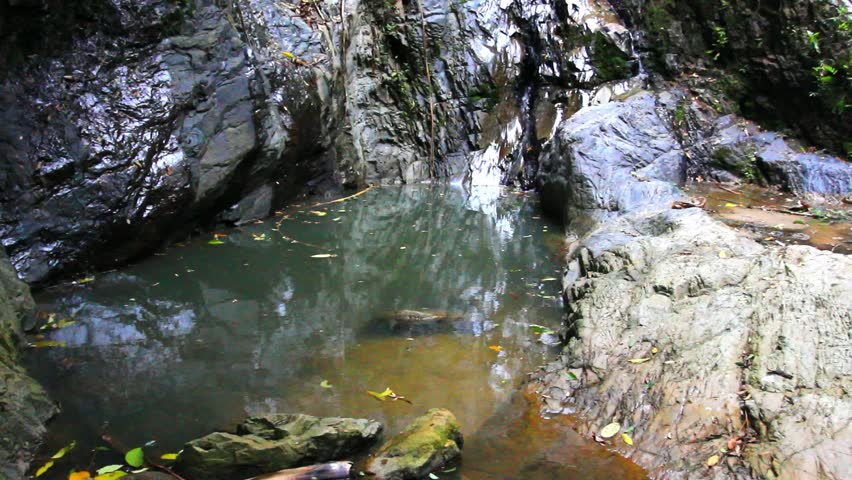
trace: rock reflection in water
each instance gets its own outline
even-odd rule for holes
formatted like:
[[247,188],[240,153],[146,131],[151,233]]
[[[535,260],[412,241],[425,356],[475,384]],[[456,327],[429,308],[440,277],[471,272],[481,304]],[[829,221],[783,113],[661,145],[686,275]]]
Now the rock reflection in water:
[[[74,325],[54,332],[51,338],[68,342],[67,348],[33,350],[27,359],[33,372],[62,404],[63,412],[53,425],[45,453],[76,439],[79,453],[67,461],[87,466],[89,450],[106,431],[129,446],[157,439],[157,449],[176,451],[186,440],[220,429],[230,429],[248,414],[283,412],[370,417],[384,422],[391,433],[430,407],[448,407],[460,418],[466,435],[472,435],[509,400],[526,373],[549,358],[550,350],[538,342],[530,323],[556,328],[563,314],[558,297],[558,265],[552,263],[543,239],[550,227],[536,216],[534,201],[499,188],[464,190],[424,187],[378,188],[346,202],[321,206],[294,207],[277,229],[274,220],[227,232],[223,245],[210,245],[205,237],[84,285],[49,290],[39,295],[40,308],[77,321]],[[453,312],[468,327],[413,337],[367,328],[383,312],[403,309]],[[390,387],[415,403],[380,402],[365,393]],[[318,253],[336,254],[331,258],[311,258]]]

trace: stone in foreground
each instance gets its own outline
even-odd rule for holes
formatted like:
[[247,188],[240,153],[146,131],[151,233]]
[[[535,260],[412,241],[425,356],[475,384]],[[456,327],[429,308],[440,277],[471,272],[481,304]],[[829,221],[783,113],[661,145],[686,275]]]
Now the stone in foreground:
[[431,409],[424,415],[416,419],[401,432],[385,442],[375,454],[368,459],[365,469],[379,480],[412,480],[426,478],[429,473],[439,469],[460,457],[463,440],[458,421],[452,413],[445,409]]
[[339,418],[321,418],[300,414],[272,414],[248,419],[238,426],[237,434],[217,432],[187,443],[178,459],[176,469],[190,478],[216,479],[243,478],[284,469],[344,458],[367,447],[378,438],[382,431],[381,423],[365,419]]

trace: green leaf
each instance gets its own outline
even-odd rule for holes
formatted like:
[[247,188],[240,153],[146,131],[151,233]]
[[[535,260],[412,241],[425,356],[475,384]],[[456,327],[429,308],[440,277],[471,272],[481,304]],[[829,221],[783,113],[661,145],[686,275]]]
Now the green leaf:
[[571,380],[579,381],[577,380],[579,380],[577,376],[572,372],[570,371],[566,371],[566,376]]
[[628,434],[633,432],[635,429],[635,425],[631,425],[623,430],[623,432]]
[[326,380],[322,380],[321,384],[319,385],[323,388],[332,388],[332,385]]
[[144,463],[144,454],[142,448],[138,447],[127,452],[125,456],[125,460],[127,464],[135,468],[141,467]]
[[547,327],[540,325],[534,324],[530,324],[530,328],[534,333],[539,335],[544,334],[554,334],[555,332],[551,329]]
[[72,442],[55,453],[51,458],[52,459],[59,459],[65,456],[65,454],[69,452],[71,450],[76,446],[76,442],[72,440]]
[[208,244],[213,245],[221,245],[225,243],[217,238],[211,239],[213,240],[208,241]]
[[123,465],[117,464],[112,464],[114,465],[109,465],[102,467],[96,471],[97,476],[98,475],[103,475],[109,473],[115,472],[119,470],[123,467]]
[[382,393],[378,393],[373,391],[367,391],[368,394],[381,401],[385,401],[387,397],[393,394],[393,391],[388,387]]

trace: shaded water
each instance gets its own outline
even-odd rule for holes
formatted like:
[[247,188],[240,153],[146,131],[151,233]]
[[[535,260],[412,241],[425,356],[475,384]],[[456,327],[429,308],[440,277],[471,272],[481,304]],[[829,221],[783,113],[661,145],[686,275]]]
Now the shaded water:
[[[51,289],[38,295],[39,310],[76,322],[48,334],[49,339],[67,343],[66,347],[33,349],[27,357],[28,367],[62,406],[62,412],[52,424],[42,460],[74,439],[78,447],[52,469],[50,478],[63,478],[71,468],[92,469],[118,459],[101,452],[91,453],[105,432],[129,447],[156,440],[149,453],[177,452],[185,441],[218,430],[230,430],[247,415],[275,412],[302,412],[320,416],[342,415],[378,419],[392,434],[430,407],[447,407],[459,417],[466,440],[462,468],[441,478],[642,478],[642,471],[557,423],[540,420],[516,393],[526,373],[553,357],[554,349],[543,344],[532,324],[556,328],[562,319],[558,278],[560,231],[539,218],[534,199],[498,188],[480,188],[471,192],[445,187],[376,188],[344,202],[292,208],[277,219],[220,233],[221,244],[202,238],[174,247],[139,264],[83,284]],[[445,328],[428,332],[394,331],[381,319],[383,312],[401,309],[430,309],[459,317]],[[382,391],[386,386],[414,402],[378,402],[365,391]]]

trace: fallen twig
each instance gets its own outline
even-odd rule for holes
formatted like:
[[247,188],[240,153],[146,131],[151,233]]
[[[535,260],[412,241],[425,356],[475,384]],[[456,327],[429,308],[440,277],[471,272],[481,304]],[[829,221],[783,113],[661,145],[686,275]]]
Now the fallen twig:
[[311,205],[309,208],[337,203],[343,202],[361,195],[375,187],[372,185],[352,195],[338,199],[326,202],[322,202]]
[[743,193],[732,189],[727,188],[720,184],[721,183],[716,182],[715,185],[719,188],[730,193],[737,195],[743,195]]

